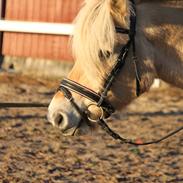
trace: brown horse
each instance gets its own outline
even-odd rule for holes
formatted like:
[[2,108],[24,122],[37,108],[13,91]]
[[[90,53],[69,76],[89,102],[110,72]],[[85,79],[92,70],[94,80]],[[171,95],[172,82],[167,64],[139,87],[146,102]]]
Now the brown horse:
[[[120,51],[121,47],[126,44],[129,37],[123,34],[116,33],[115,26],[129,29],[130,23],[130,16],[134,14],[132,6],[132,1],[128,0],[85,0],[84,5],[76,19],[75,24],[75,32],[73,38],[73,51],[76,61],[74,66],[68,77],[73,80],[97,92],[100,92],[106,79],[115,63]],[[135,3],[137,20],[135,41],[136,45],[137,66],[140,77],[140,89],[141,94],[148,91],[152,84],[155,78],[159,78],[178,87],[183,89],[183,0],[136,0]],[[62,92],[57,92],[50,103],[48,117],[50,122],[54,125],[60,128],[64,135],[85,134],[90,131],[91,127],[84,119],[78,129],[78,125],[81,121],[81,117],[71,105],[64,97]],[[137,98],[136,93],[136,73],[134,65],[131,61],[132,49],[130,49],[124,66],[116,78],[107,96],[107,99],[115,109],[120,110],[132,101]],[[91,101],[75,93],[72,93],[76,103],[84,110]],[[101,111],[95,106],[91,106],[90,111],[92,115],[96,118],[101,115]]]

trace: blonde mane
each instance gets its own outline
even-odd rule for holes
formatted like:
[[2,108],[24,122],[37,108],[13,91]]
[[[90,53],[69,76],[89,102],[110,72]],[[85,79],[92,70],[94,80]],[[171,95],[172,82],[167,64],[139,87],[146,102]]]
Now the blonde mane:
[[[112,63],[110,63],[110,59],[108,58],[109,61],[105,61],[108,56],[109,51],[112,55],[113,54],[115,39],[115,28],[113,19],[111,15],[111,0],[86,0],[83,7],[80,11],[75,21],[75,30],[73,38],[73,54],[75,58],[76,62],[79,62],[81,66],[85,69],[88,75],[99,77],[105,75],[108,69]],[[103,59],[101,59],[101,54],[102,56]]]

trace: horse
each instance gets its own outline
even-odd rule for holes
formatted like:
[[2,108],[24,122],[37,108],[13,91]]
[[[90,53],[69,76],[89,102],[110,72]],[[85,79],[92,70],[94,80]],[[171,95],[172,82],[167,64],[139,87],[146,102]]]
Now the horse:
[[[72,47],[75,63],[71,71],[68,76],[69,80],[65,80],[65,84],[62,83],[62,91],[60,90],[55,94],[48,108],[48,119],[52,124],[60,129],[64,136],[89,134],[96,128],[97,120],[102,117],[106,118],[111,115],[111,108],[120,111],[131,102],[145,93],[148,92],[155,78],[159,78],[164,81],[177,87],[183,89],[183,0],[133,0],[85,0],[82,7],[77,16],[74,23],[75,27],[72,39]],[[115,66],[118,60],[122,60],[122,66],[119,70],[105,92],[106,83],[108,84]],[[129,42],[127,53],[124,50]],[[97,99],[93,101],[90,96]],[[73,90],[67,91],[72,87]],[[85,117],[82,116],[86,113]],[[89,97],[86,97],[87,93]]]

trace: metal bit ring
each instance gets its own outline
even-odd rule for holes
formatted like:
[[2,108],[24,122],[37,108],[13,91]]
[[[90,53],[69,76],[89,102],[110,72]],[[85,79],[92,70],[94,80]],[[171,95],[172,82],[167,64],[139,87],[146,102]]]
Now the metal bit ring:
[[[97,104],[93,103],[92,103],[87,106],[87,110],[86,114],[87,112],[87,117],[89,121],[94,122],[98,122],[99,120],[104,118],[104,112],[103,108],[98,106]],[[91,113],[89,109],[91,106],[98,107],[96,108],[100,109],[101,113],[101,116],[97,119],[92,119],[89,114],[91,114]]]

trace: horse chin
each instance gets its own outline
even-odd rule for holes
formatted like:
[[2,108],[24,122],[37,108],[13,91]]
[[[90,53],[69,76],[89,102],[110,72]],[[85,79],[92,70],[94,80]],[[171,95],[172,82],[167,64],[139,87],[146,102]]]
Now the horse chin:
[[65,136],[74,136],[76,131],[78,130],[74,127],[69,129],[68,129],[64,131],[62,131],[62,135]]
[[65,136],[82,136],[93,135],[96,130],[97,129],[96,124],[92,123],[88,121],[87,122],[83,120],[80,122],[80,126],[78,127],[73,127],[62,132],[62,135]]

